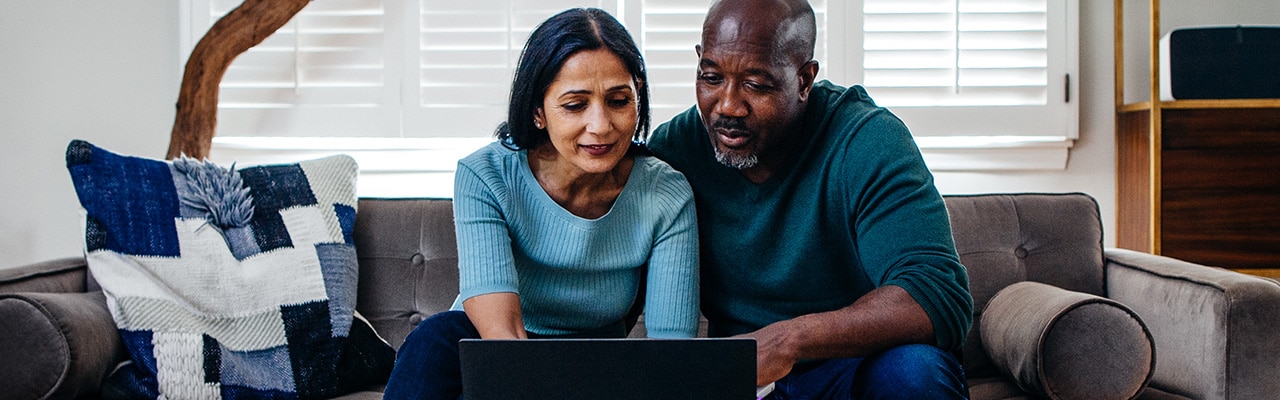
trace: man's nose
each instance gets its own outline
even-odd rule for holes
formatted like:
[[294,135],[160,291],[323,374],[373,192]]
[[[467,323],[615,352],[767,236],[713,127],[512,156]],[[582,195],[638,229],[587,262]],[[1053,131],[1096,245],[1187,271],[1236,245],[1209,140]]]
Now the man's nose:
[[736,85],[726,85],[725,88],[716,104],[714,111],[718,114],[728,117],[735,117],[739,118],[746,117],[749,113],[749,109],[742,95],[742,90]]

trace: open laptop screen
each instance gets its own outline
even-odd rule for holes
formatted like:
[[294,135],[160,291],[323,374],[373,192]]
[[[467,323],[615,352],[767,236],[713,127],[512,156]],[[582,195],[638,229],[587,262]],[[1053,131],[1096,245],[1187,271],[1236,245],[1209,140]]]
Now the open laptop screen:
[[692,339],[536,339],[514,340],[463,340],[460,344],[463,391],[465,400],[546,399],[589,400],[610,399],[618,400],[635,399],[755,399],[755,340],[740,338]]

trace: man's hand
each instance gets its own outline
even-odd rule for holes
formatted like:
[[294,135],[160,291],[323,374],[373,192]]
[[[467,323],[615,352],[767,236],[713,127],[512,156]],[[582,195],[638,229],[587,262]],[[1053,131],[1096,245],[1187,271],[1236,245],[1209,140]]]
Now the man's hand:
[[762,386],[776,381],[788,375],[797,361],[796,350],[792,345],[796,342],[790,336],[798,331],[789,326],[794,320],[776,322],[754,332],[739,336],[756,339],[757,349],[757,386]]
[[770,324],[759,330],[739,336],[754,338],[757,342],[757,386],[777,381],[790,373],[795,363],[801,359],[815,359],[864,357],[897,346],[913,343],[934,344],[932,325],[927,314],[904,289],[896,286],[885,286],[873,290],[850,305],[834,311],[806,315]]

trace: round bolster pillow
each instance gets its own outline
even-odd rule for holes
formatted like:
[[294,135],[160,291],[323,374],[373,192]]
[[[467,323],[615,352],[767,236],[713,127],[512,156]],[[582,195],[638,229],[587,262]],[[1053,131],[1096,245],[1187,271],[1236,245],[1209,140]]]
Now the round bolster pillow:
[[1055,399],[1131,399],[1137,397],[1149,382],[1155,367],[1155,351],[1153,339],[1146,325],[1132,310],[1113,300],[1035,282],[1020,282],[1002,289],[990,300],[981,317],[981,340],[988,354],[999,370],[1028,393]]

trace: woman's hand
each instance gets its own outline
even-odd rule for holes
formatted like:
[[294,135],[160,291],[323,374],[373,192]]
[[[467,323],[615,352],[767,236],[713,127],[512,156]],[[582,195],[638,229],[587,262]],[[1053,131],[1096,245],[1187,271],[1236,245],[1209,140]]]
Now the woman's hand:
[[523,324],[519,298],[516,293],[506,292],[499,292],[480,295],[469,298],[462,303],[465,312],[479,333],[482,339],[524,339],[528,337]]

